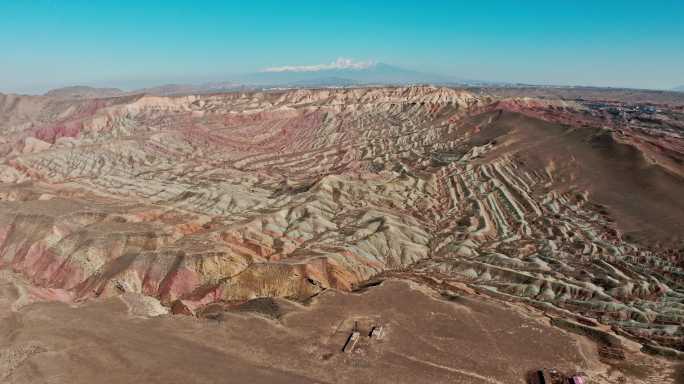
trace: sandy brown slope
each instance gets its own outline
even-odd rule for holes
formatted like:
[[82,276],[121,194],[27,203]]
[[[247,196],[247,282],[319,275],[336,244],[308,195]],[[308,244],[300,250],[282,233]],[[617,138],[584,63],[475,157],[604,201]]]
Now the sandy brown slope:
[[643,241],[677,243],[684,240],[684,179],[649,161],[639,149],[627,142],[621,140],[622,135],[611,130],[587,127],[576,127],[552,123],[515,113],[497,110],[492,123],[481,129],[471,140],[475,144],[496,140],[503,148],[493,151],[484,161],[506,154],[514,154],[525,167],[531,170],[543,169],[549,173],[559,191],[573,189],[578,192],[588,191],[590,199],[602,205],[616,220],[619,228],[626,233]]
[[[671,382],[674,366],[639,353],[630,346],[629,355],[636,363],[612,367],[598,362],[594,342],[550,326],[545,318],[518,307],[494,305],[468,295],[439,300],[433,291],[403,282],[389,281],[362,294],[324,293],[306,306],[278,301],[274,304],[289,308],[277,320],[247,312],[228,312],[221,322],[181,316],[148,317],[131,309],[132,298],[99,300],[74,308],[58,303],[23,303],[16,310],[0,313],[0,380],[5,383],[114,383],[129,382],[162,383],[402,383],[426,382],[441,383],[524,383],[527,372],[548,365],[567,372],[583,371],[597,383],[612,383],[624,376],[632,383],[654,383]],[[364,335],[353,354],[345,354],[340,350],[355,321],[364,333],[373,325],[382,324],[385,328],[384,339],[375,342]],[[10,307],[26,288],[15,278],[3,273],[0,285],[0,304]]]

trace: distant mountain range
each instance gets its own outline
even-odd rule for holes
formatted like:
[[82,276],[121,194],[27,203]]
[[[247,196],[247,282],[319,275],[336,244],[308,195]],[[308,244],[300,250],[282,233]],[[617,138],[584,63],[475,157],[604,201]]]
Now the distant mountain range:
[[86,86],[69,86],[67,87],[59,88],[51,90],[45,93],[46,96],[57,98],[73,99],[94,98],[100,98],[120,96],[127,92],[117,88],[98,88]]
[[143,93],[164,96],[195,93],[212,93],[239,89],[243,87],[243,84],[232,82],[207,82],[209,83],[195,84],[168,84],[154,87],[138,89],[130,93]]
[[167,84],[154,87],[143,88],[130,91],[126,91],[116,88],[100,88],[85,86],[72,86],[54,89],[47,92],[43,95],[56,98],[69,99],[79,99],[100,98],[113,97],[136,94],[147,94],[161,96],[167,96],[189,94],[215,93],[236,90],[245,88],[249,88],[242,85],[230,82],[211,82],[213,83],[193,84]]
[[[69,99],[114,97],[141,93],[161,96],[214,93],[239,90],[278,88],[343,87],[370,85],[397,85],[426,84],[452,86],[499,87],[549,87],[553,88],[558,86],[532,85],[468,80],[407,69],[383,63],[369,62],[357,62],[347,59],[338,59],[330,64],[274,67],[251,73],[233,76],[231,81],[202,83],[198,84],[169,84],[126,91],[116,88],[98,88],[86,86],[72,86],[50,90],[44,95],[52,97]],[[677,92],[684,92],[684,85],[671,89]]]
[[243,83],[251,85],[274,86],[305,85],[309,86],[314,85],[338,86],[368,84],[379,84],[390,85],[428,83],[446,83],[458,81],[444,76],[428,73],[410,70],[382,63],[374,63],[363,66],[332,67],[328,68],[306,67],[288,67],[269,69],[259,72],[245,75],[237,80]]
[[472,82],[440,75],[406,69],[383,63],[357,63],[340,59],[330,64],[309,66],[294,66],[270,68],[257,72],[234,76],[232,81],[224,82],[214,82],[199,84],[168,84],[152,87],[126,91],[116,88],[97,88],[85,86],[71,86],[48,91],[45,95],[60,98],[86,98],[109,97],[141,93],[164,96],[197,93],[212,93],[232,90],[262,88],[303,87],[341,87],[363,85],[391,85],[424,84],[446,85],[461,84],[483,84],[479,82]]

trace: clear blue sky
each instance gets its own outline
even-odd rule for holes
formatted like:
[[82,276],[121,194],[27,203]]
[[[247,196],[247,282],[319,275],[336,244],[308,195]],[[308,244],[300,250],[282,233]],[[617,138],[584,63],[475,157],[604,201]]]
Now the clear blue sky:
[[0,92],[40,92],[48,88],[72,84],[107,85],[128,88],[170,82],[229,80],[232,74],[251,72],[270,66],[327,64],[339,57],[379,61],[407,68],[468,79],[541,83],[666,88],[684,84],[684,0],[620,1],[599,0],[453,1],[424,0],[420,1],[284,1],[205,1],[1,0],[0,5]]

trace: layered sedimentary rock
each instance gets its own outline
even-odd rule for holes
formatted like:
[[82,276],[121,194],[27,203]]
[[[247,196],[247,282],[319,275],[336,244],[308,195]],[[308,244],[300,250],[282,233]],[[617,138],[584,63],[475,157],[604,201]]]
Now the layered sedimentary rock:
[[578,102],[520,99],[497,100],[447,88],[410,87],[239,93],[174,97],[133,96],[90,100],[2,97],[0,101],[0,181],[0,267],[17,271],[54,294],[73,300],[132,292],[158,297],[164,304],[191,312],[209,303],[275,296],[304,299],[328,288],[346,290],[387,271],[465,283],[483,293],[525,301],[563,315],[597,319],[635,336],[681,349],[684,306],[681,251],[684,228],[682,114],[671,108],[641,120],[613,114]]

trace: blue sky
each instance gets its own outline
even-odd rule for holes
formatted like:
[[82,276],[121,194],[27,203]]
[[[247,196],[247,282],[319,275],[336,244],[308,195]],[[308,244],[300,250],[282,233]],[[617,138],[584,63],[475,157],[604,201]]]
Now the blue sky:
[[684,0],[600,1],[454,1],[331,1],[205,1],[3,0],[0,4],[0,92],[41,92],[51,87],[78,84],[132,88],[164,83],[230,80],[231,76],[276,66],[324,64],[343,57],[361,61],[372,60],[408,68],[467,79],[534,83],[617,86],[664,89],[684,84]]

